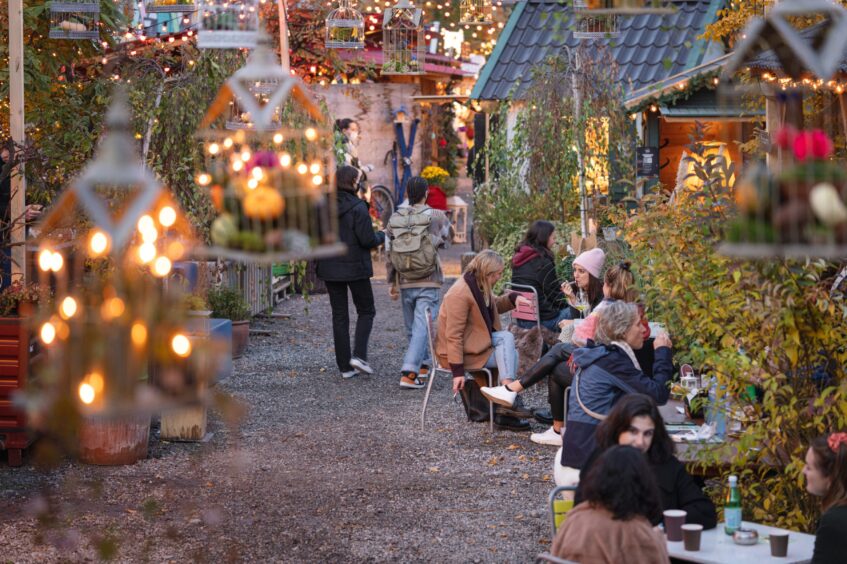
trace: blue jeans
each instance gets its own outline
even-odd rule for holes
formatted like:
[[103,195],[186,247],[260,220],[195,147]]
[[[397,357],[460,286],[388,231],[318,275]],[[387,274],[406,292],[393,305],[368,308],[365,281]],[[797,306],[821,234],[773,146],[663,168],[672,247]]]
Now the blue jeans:
[[513,380],[517,377],[518,355],[515,344],[514,335],[508,331],[496,331],[492,333],[492,342],[494,350],[485,365],[486,368],[498,368],[500,382],[507,380]]
[[401,371],[418,373],[422,364],[432,365],[429,352],[429,347],[427,335],[427,321],[424,310],[429,306],[433,320],[437,318],[441,299],[441,293],[439,288],[407,288],[400,290],[401,300],[407,338],[409,344],[403,360]]
[[[541,320],[541,325],[554,333],[558,333],[560,329],[558,325],[560,321],[564,320],[571,319],[571,312],[569,307],[566,307],[560,311],[557,316],[548,320]],[[515,320],[517,326],[524,329],[529,329],[536,326],[535,322],[517,319],[519,320]]]

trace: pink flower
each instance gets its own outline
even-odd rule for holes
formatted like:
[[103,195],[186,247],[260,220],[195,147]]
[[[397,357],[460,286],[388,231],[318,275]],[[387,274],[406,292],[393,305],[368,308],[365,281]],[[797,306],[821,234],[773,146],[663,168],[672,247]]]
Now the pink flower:
[[794,138],[792,146],[794,157],[799,162],[803,162],[809,159],[813,159],[820,160],[825,159],[832,155],[834,149],[832,140],[821,130],[817,129],[812,131],[805,131],[801,132]]
[[811,132],[811,151],[813,156],[817,159],[825,159],[831,156],[834,150],[834,145],[831,139],[820,129],[816,129]]
[[794,127],[787,125],[778,130],[775,135],[774,141],[777,146],[783,149],[787,149],[792,146],[798,132]]

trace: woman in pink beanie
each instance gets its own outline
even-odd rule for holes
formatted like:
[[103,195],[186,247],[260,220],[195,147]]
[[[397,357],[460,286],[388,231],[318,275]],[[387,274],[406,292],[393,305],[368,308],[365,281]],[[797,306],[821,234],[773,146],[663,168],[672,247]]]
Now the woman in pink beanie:
[[[603,282],[601,276],[604,266],[605,254],[601,248],[595,248],[584,252],[577,256],[573,263],[574,282],[562,284],[562,288],[571,309],[571,319],[577,319],[585,317],[603,300]],[[576,307],[577,300],[576,289],[586,297],[589,304],[587,311],[581,312]]]

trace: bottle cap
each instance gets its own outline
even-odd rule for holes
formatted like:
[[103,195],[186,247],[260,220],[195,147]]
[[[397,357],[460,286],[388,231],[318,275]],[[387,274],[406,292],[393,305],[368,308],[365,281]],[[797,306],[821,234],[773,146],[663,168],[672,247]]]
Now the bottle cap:
[[730,475],[729,478],[729,482],[731,485],[735,485],[737,482],[737,476],[733,475]]

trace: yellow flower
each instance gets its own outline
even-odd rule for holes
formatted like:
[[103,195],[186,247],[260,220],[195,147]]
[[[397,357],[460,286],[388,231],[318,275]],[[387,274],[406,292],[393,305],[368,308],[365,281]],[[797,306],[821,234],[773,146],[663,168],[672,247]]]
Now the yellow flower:
[[421,173],[422,177],[429,181],[433,181],[440,182],[450,177],[449,173],[444,169],[438,166],[431,165],[426,167],[425,167]]

